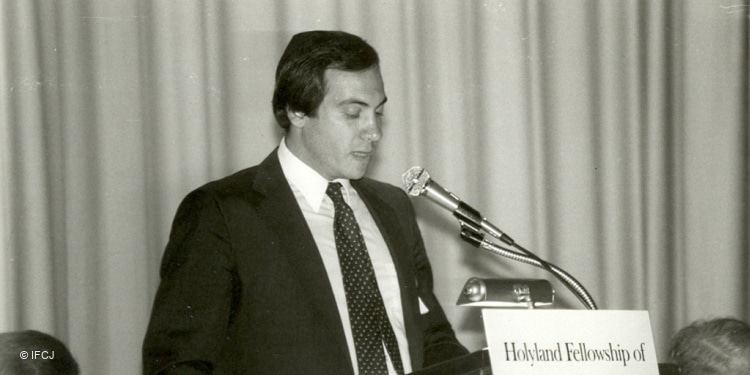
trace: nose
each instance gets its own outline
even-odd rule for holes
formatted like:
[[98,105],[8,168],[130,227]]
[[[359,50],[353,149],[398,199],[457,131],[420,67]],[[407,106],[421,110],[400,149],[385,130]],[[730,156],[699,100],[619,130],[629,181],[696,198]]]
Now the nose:
[[365,130],[364,137],[367,140],[375,142],[380,140],[382,136],[382,134],[381,130],[379,126],[375,126]]
[[377,118],[377,116],[373,116],[373,118],[369,121],[367,121],[366,125],[362,131],[361,136],[363,139],[374,142],[378,141],[382,138],[382,133],[380,123],[380,119]]

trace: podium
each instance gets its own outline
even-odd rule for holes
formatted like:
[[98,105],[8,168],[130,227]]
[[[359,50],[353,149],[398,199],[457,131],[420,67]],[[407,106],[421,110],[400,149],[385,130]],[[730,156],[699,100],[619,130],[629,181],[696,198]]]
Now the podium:
[[[412,375],[492,375],[489,353],[487,349],[483,349],[461,357],[450,360],[410,373]],[[659,375],[680,375],[679,369],[676,365],[669,363],[658,363]]]
[[[651,338],[650,322],[647,315],[642,312],[608,312],[603,316],[583,316],[553,309],[555,292],[549,281],[538,279],[483,279],[472,277],[465,283],[456,304],[460,306],[471,306],[484,308],[485,327],[492,332],[504,332],[504,337],[511,337],[523,341],[533,336],[532,341],[544,342],[559,333],[572,343],[576,340],[584,340],[588,337],[579,335],[582,330],[574,328],[580,326],[596,330],[597,334],[605,334],[620,340],[616,345],[619,351],[619,343],[640,343],[641,362],[645,364],[643,347]],[[485,375],[492,374],[491,358],[489,348],[485,349],[411,373],[415,375]],[[527,359],[515,359],[515,342],[514,345],[513,364],[506,363],[499,357],[491,357],[504,362],[496,364],[496,370],[506,369],[508,372],[519,373]],[[679,375],[679,369],[676,365],[668,363],[658,363],[658,375]],[[570,353],[567,361],[562,361],[562,354],[555,358],[541,359],[546,362],[559,362],[560,368],[570,373],[571,358]],[[525,320],[519,317],[528,315],[524,311],[537,311],[533,319]],[[631,327],[628,335],[620,335],[620,327]],[[594,366],[589,373],[603,371],[601,366]],[[488,344],[500,345],[488,336]],[[549,371],[537,368],[535,374],[543,373]],[[652,363],[647,373],[654,374]],[[572,362],[581,362],[574,354]],[[519,312],[506,311],[501,314],[495,313],[507,309]],[[638,347],[632,345],[633,353],[635,354]],[[560,341],[557,341],[557,351],[560,351]],[[612,325],[612,320],[620,323]],[[522,363],[520,368],[516,362]],[[554,346],[550,350],[554,353]],[[549,364],[545,368],[550,369]]]

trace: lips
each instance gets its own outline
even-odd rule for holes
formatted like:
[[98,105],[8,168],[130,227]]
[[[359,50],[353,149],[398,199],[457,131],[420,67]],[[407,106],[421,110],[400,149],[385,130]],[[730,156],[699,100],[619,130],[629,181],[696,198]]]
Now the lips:
[[353,150],[352,155],[357,156],[355,157],[366,158],[371,157],[374,153],[374,151],[354,151]]

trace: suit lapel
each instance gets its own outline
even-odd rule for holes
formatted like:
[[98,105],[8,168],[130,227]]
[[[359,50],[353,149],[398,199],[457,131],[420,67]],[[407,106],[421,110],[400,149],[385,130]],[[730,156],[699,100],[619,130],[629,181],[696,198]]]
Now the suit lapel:
[[404,323],[407,335],[412,366],[413,370],[421,368],[423,349],[422,336],[418,322],[413,318],[420,313],[415,308],[415,303],[418,299],[416,287],[416,280],[409,278],[414,276],[413,265],[413,260],[411,256],[412,249],[407,248],[404,240],[406,237],[403,228],[399,227],[400,220],[388,219],[397,217],[399,213],[372,191],[361,180],[352,181],[352,185],[357,191],[367,207],[381,232],[387,245],[394,263],[401,291],[401,297]]
[[[271,229],[275,232],[280,243],[279,247],[286,254],[302,285],[309,286],[310,292],[311,304],[315,309],[321,325],[327,325],[338,343],[346,359],[350,358],[349,351],[340,317],[324,264],[303,214],[284,175],[279,162],[276,150],[259,165],[258,173],[253,188],[266,197],[259,206],[259,212],[265,219]],[[351,363],[348,359],[346,362],[351,369]]]
[[409,264],[408,254],[408,250],[402,248],[405,244],[397,239],[404,238],[404,234],[402,230],[398,225],[398,220],[388,220],[386,219],[396,217],[397,213],[391,206],[370,191],[359,181],[352,181],[352,185],[358,192],[374,219],[384,238],[396,267],[399,277],[400,284],[404,285],[401,276],[405,274],[403,267]]

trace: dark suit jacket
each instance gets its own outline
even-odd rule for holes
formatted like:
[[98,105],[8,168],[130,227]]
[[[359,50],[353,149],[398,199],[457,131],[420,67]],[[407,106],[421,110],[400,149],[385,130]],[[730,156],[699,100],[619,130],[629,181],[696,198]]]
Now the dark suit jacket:
[[[143,348],[144,374],[172,373],[261,374],[352,374],[353,370],[343,329],[324,265],[304,217],[284,176],[275,150],[263,163],[201,187],[188,195],[178,209],[161,266],[161,278]],[[400,284],[405,323],[413,370],[468,353],[458,342],[432,291],[432,275],[413,209],[405,193],[396,187],[365,178],[352,182],[374,218],[391,252]],[[429,313],[420,314],[418,296],[429,309]]]

